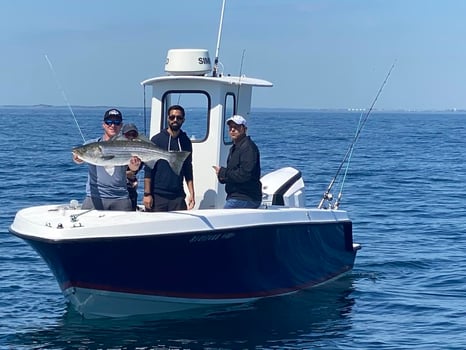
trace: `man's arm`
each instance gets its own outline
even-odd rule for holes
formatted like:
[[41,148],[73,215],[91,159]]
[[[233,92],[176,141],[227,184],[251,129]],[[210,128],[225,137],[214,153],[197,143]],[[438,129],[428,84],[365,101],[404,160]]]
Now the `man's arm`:
[[187,205],[188,209],[193,209],[195,205],[195,200],[194,185],[193,180],[188,180],[187,183],[187,185],[189,193],[188,197],[188,201]]
[[144,190],[143,203],[145,208],[147,209],[151,209],[153,204],[153,198],[151,192],[151,178],[145,177],[144,180]]

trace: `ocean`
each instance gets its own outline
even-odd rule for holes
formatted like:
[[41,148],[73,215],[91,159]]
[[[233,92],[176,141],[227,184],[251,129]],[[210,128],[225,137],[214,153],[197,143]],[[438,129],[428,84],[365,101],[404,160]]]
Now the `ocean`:
[[[0,157],[1,201],[6,204],[0,210],[0,349],[360,349],[466,349],[466,183],[465,141],[466,137],[466,112],[371,112],[353,151],[342,191],[341,209],[347,210],[353,222],[354,241],[362,245],[351,273],[332,283],[286,297],[265,299],[257,303],[212,314],[203,318],[167,321],[141,318],[86,320],[80,317],[65,301],[51,272],[39,256],[25,242],[7,232],[16,212],[25,207],[83,199],[87,172],[86,166],[77,166],[71,160],[71,148],[84,142],[68,107],[35,106],[31,107],[0,107],[0,118],[3,135],[0,139]],[[280,109],[254,109],[251,114],[249,134],[260,148],[263,174],[287,165],[300,169],[305,180],[307,205],[315,208],[337,170],[355,135],[361,115],[357,112]],[[86,139],[101,136],[101,118],[106,107],[74,107],[73,111]],[[121,108],[126,121],[135,123],[144,131],[144,113],[142,108]],[[341,188],[335,187],[334,196]]]

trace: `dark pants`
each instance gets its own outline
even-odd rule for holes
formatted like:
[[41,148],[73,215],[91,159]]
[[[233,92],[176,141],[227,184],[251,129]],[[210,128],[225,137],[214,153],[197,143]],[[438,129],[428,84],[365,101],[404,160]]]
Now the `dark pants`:
[[153,204],[152,211],[155,212],[161,212],[181,210],[187,210],[187,206],[185,201],[185,197],[177,197],[173,199],[169,199],[156,194],[154,194],[153,197]]
[[138,195],[137,191],[135,187],[129,187],[128,185],[128,191],[129,197],[131,201],[133,211],[137,209],[137,205]]
[[121,199],[98,198],[94,197],[86,197],[82,205],[82,209],[110,210],[128,211],[132,210],[131,206],[131,202],[129,198]]
[[224,209],[245,208],[249,208],[254,209],[258,208],[261,204],[261,201],[244,200],[234,199],[227,199],[224,206]]

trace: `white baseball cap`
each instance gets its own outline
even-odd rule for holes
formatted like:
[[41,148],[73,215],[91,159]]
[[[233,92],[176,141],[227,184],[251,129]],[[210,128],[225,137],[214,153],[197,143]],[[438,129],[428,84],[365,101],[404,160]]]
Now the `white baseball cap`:
[[233,116],[229,118],[226,122],[228,125],[231,121],[232,122],[238,125],[245,125],[243,126],[247,127],[247,122],[245,118],[240,115],[233,115]]

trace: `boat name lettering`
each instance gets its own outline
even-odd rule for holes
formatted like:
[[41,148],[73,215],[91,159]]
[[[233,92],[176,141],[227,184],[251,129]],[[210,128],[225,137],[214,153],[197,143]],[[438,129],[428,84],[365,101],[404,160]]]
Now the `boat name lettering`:
[[231,233],[224,233],[205,235],[196,235],[192,237],[189,241],[190,243],[201,242],[209,241],[213,241],[221,239],[229,239],[235,236],[235,234],[230,232]]

